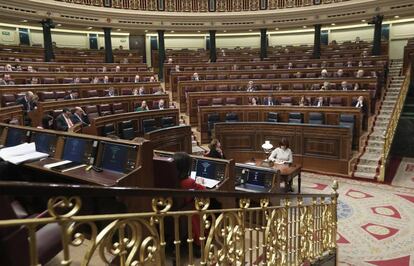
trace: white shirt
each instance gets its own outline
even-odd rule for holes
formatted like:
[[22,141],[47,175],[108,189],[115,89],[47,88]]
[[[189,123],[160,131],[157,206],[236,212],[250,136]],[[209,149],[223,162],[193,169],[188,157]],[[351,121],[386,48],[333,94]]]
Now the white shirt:
[[361,101],[357,101],[356,105],[354,106],[357,107],[363,107],[363,102]]
[[284,151],[283,149],[278,147],[279,148],[274,149],[268,159],[271,161],[274,161],[284,163],[284,162],[291,163],[293,162],[292,153],[291,149],[290,148],[286,148]]

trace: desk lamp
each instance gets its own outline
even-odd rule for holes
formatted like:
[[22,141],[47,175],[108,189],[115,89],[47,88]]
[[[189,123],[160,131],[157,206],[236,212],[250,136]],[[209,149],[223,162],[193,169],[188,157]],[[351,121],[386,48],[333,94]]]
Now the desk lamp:
[[261,166],[267,167],[271,167],[273,166],[273,162],[268,159],[270,153],[273,147],[269,140],[266,140],[264,144],[262,144],[262,148],[265,153],[266,157],[266,158],[261,164]]

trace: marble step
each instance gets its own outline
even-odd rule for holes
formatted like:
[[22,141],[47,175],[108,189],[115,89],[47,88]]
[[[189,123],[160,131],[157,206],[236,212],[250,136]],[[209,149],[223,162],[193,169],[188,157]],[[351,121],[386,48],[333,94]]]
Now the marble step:
[[354,176],[356,177],[368,179],[374,180],[376,176],[376,174],[368,173],[358,172],[354,172]]
[[375,141],[379,141],[384,140],[384,137],[380,134],[376,135],[372,135],[372,133],[369,138],[371,141],[371,139]]
[[377,165],[366,165],[358,164],[358,165],[355,171],[357,172],[368,173],[375,175],[376,173]]
[[383,147],[374,147],[368,146],[370,147],[366,147],[366,152],[370,154],[376,155],[380,155],[382,153],[383,149]]
[[384,140],[373,140],[369,139],[368,142],[367,146],[371,147],[380,148],[384,146]]
[[381,121],[384,120],[389,120],[391,117],[391,113],[388,113],[382,114],[380,112],[379,116],[378,114],[376,118],[378,122],[380,119]]

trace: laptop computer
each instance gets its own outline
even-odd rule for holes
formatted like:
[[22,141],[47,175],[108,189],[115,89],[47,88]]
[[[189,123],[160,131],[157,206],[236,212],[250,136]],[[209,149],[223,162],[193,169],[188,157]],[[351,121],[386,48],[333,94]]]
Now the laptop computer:
[[249,170],[245,170],[248,171],[244,173],[246,179],[242,180],[241,181],[235,188],[237,190],[249,192],[269,192],[271,189],[271,184],[272,183],[267,180],[269,177],[267,172],[256,170],[251,169]]

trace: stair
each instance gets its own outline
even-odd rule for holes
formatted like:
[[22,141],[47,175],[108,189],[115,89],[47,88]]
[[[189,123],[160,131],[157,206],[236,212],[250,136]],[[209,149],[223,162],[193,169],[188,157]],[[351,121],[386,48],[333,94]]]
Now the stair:
[[[388,88],[386,88],[385,95],[379,111],[375,118],[375,122],[372,128],[372,132],[369,134],[368,139],[362,153],[359,158],[352,175],[354,177],[365,179],[375,180],[379,173],[379,167],[381,163],[381,154],[383,150],[384,140],[384,135],[386,131],[398,96],[405,77],[401,75],[402,69],[402,60],[392,60],[389,69],[389,75],[390,83]],[[413,105],[413,114],[414,112],[414,103]]]

